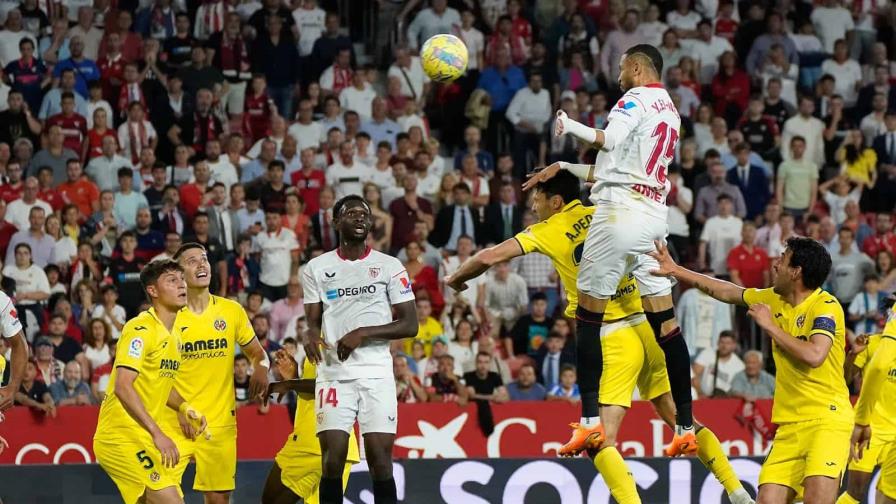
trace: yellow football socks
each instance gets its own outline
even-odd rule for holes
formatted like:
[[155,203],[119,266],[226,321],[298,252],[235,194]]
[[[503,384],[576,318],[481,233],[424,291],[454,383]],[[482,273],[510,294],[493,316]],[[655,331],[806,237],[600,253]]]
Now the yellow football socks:
[[634,479],[622,457],[616,448],[611,446],[603,449],[595,456],[593,461],[596,469],[600,472],[612,495],[619,504],[640,504],[641,501],[637,491]]
[[858,504],[861,502],[855,499],[846,492],[843,492],[839,497],[835,504]]
[[711,471],[716,478],[724,487],[728,495],[742,487],[742,484],[735,473],[716,435],[709,428],[703,427],[697,431],[696,435],[698,446],[697,456],[707,469]]

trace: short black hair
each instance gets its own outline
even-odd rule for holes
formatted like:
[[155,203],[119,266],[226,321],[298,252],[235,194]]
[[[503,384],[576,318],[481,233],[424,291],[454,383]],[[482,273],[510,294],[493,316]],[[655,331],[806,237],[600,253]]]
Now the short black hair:
[[234,357],[234,362],[241,361],[245,361],[248,365],[250,362],[248,358],[245,354],[242,353],[238,354]]
[[663,60],[662,56],[656,47],[648,44],[638,44],[628,49],[624,54],[627,57],[635,55],[639,55],[648,59],[652,64],[658,76],[661,76],[663,71]]
[[158,281],[159,277],[165,273],[173,271],[179,272],[183,272],[183,268],[175,261],[171,259],[164,259],[153,261],[146,265],[140,273],[140,281],[145,291],[149,285],[153,285]]
[[178,261],[183,254],[189,250],[194,249],[200,249],[204,252],[206,251],[206,247],[201,244],[197,242],[188,242],[181,245],[172,257],[172,260]]
[[350,194],[338,200],[335,204],[333,208],[333,215],[335,218],[339,217],[343,206],[349,202],[354,201],[361,202],[370,212],[370,208],[366,200],[362,196],[355,194]]
[[530,297],[530,301],[532,302],[537,301],[543,301],[547,302],[547,297],[545,293],[541,292],[536,292]]
[[133,178],[133,170],[127,167],[123,167],[118,169],[117,173],[117,177],[119,178],[124,177]]
[[285,164],[283,161],[279,160],[272,160],[268,165],[268,170],[274,169],[275,168],[279,168],[284,171],[285,171]]
[[536,186],[536,190],[543,193],[548,197],[559,196],[563,199],[565,205],[581,197],[581,184],[578,177],[566,170],[561,170],[552,178],[543,182],[539,182]]
[[820,287],[828,277],[832,266],[830,254],[821,243],[813,239],[804,237],[791,237],[786,242],[786,249],[791,252],[790,266],[802,268],[801,275],[804,286],[809,289],[815,289]]

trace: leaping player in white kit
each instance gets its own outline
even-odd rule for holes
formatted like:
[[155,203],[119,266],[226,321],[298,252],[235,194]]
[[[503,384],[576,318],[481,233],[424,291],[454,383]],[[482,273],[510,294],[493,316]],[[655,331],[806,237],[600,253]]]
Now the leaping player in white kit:
[[349,433],[358,420],[373,484],[374,501],[378,504],[395,504],[397,500],[395,483],[392,473],[392,452],[397,424],[397,402],[389,341],[415,336],[418,330],[415,300],[408,274],[399,260],[370,248],[365,242],[373,223],[370,208],[360,195],[349,195],[339,200],[332,209],[340,243],[337,249],[312,259],[304,268],[302,278],[305,293],[304,304],[308,328],[305,334],[304,345],[307,357],[317,366],[315,397],[317,432],[322,452],[322,476],[320,484],[320,504],[343,504],[342,478],[348,449]]
[[555,135],[570,134],[600,150],[594,165],[555,163],[532,175],[524,186],[526,190],[554,176],[562,168],[594,184],[590,199],[597,206],[584,245],[577,281],[579,301],[576,317],[578,383],[582,400],[582,419],[574,428],[572,439],[558,451],[563,455],[575,455],[602,438],[597,396],[603,361],[599,335],[606,305],[623,276],[632,273],[638,281],[646,316],[664,352],[673,398],[677,408],[676,429],[672,444],[665,450],[668,455],[693,454],[698,443],[693,426],[690,383],[690,363],[688,349],[674,316],[670,280],[649,274],[659,265],[647,253],[655,250],[655,241],[664,241],[667,234],[667,208],[665,203],[670,187],[666,174],[668,164],[672,161],[679,135],[680,117],[669,95],[660,82],[663,60],[656,47],[642,44],[629,48],[620,59],[619,85],[625,93],[609,113],[607,126],[604,130],[590,128],[570,118],[562,111],[556,112]]

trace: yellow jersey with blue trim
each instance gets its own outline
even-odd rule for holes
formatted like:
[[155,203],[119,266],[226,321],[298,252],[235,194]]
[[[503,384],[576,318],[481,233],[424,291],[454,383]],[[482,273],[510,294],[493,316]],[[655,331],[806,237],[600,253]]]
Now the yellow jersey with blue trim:
[[[568,305],[565,311],[567,317],[573,318],[577,307],[578,297],[576,280],[586,237],[593,217],[594,207],[586,207],[578,200],[573,200],[565,205],[560,211],[543,221],[533,224],[514,237],[525,254],[536,252],[544,254],[550,258],[559,275],[567,295]],[[629,274],[621,280],[615,293],[608,302],[603,320],[609,321],[622,319],[634,314],[643,312],[639,291],[633,275]]]
[[122,369],[129,369],[137,373],[133,386],[149,416],[159,423],[167,407],[167,400],[181,364],[180,353],[180,329],[175,325],[170,332],[159,319],[154,310],[150,309],[142,312],[125,324],[116,347],[116,356],[108,387],[109,392],[101,405],[95,438],[127,436],[149,434],[128,413],[114,392],[117,379]]
[[[248,345],[255,337],[254,330],[243,307],[233,300],[211,295],[206,309],[201,313],[195,313],[186,306],[178,312],[175,324],[180,331],[182,345],[181,366],[174,386],[180,395],[207,418],[209,427],[236,425],[235,408],[235,395],[233,373],[237,346]],[[165,413],[166,424],[170,428],[180,431],[176,412],[171,410]]]
[[816,369],[800,361],[781,349],[777,344],[773,344],[773,355],[776,366],[776,385],[771,422],[781,424],[812,420],[853,421],[854,413],[843,374],[845,355],[845,323],[842,305],[829,293],[818,288],[796,306],[792,306],[770,288],[764,289],[750,289],[743,290],[743,300],[747,305],[764,304],[769,306],[775,325],[794,338],[808,342],[814,335],[822,335],[832,340],[832,345],[825,360]]

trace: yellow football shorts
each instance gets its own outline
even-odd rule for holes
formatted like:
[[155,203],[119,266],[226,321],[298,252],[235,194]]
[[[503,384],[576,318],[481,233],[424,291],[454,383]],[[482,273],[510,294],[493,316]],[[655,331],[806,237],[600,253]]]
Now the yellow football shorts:
[[872,437],[868,447],[864,449],[862,457],[858,462],[851,460],[848,465],[848,470],[872,473],[877,465],[882,465],[887,461],[893,442],[896,441],[896,432],[885,432],[872,428]]
[[[276,455],[275,462],[281,470],[281,482],[294,493],[303,499],[306,504],[319,504],[319,487],[322,475],[321,455],[312,453],[297,451],[291,434],[285,445]],[[343,475],[343,491],[347,486],[353,462],[346,462]]]
[[822,420],[813,420],[779,425],[771,448],[762,466],[759,476],[759,485],[768,484],[786,485],[796,491],[798,498],[802,496],[804,479],[811,476],[824,476],[840,480],[846,468],[849,455],[849,447],[853,424],[845,422],[834,422]]
[[93,449],[98,463],[109,476],[118,488],[123,500],[126,504],[136,504],[147,490],[161,490],[172,486],[177,487],[179,493],[183,495],[173,470],[163,466],[160,454],[148,436],[136,435],[131,438],[120,437],[98,440],[94,440]]
[[169,433],[176,444],[180,454],[180,460],[176,467],[172,470],[178,483],[182,482],[183,475],[191,459],[196,462],[196,469],[193,489],[199,491],[231,491],[235,489],[235,479],[237,459],[236,432],[236,425],[226,426],[210,427],[209,431],[211,435],[210,439],[205,439],[204,435],[199,435],[196,440],[191,440],[185,437],[179,429],[175,432]]
[[882,464],[877,490],[890,499],[896,500],[896,445],[896,441],[892,441],[887,448],[888,454]]
[[650,400],[669,392],[670,388],[663,351],[656,342],[653,331],[643,315],[604,325],[601,329],[601,339],[603,359],[603,369],[600,386],[600,403],[604,404],[630,407],[635,385],[639,388],[641,399]]

